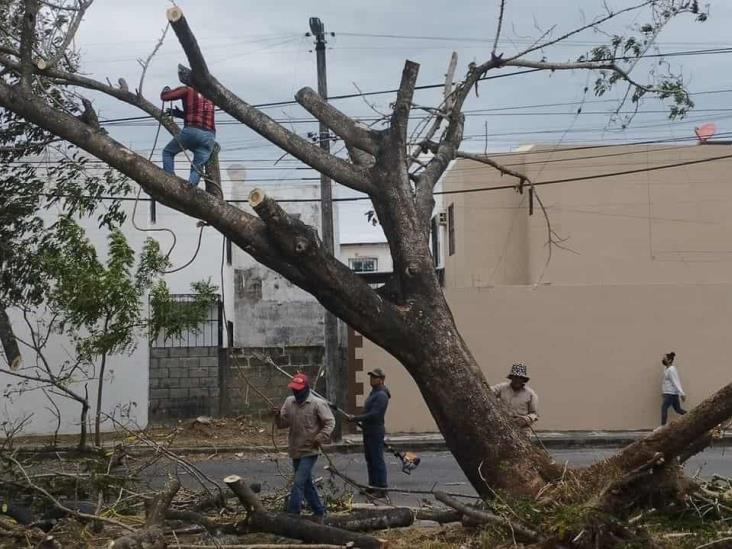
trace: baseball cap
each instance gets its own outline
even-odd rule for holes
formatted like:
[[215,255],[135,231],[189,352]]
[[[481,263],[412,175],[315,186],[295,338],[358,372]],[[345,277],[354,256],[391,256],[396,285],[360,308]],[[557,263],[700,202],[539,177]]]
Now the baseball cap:
[[308,378],[306,374],[299,373],[292,377],[290,383],[288,384],[288,388],[296,390],[301,390],[308,386],[309,382]]
[[374,377],[385,378],[385,374],[383,370],[380,368],[376,368],[371,371],[367,372],[368,375]]

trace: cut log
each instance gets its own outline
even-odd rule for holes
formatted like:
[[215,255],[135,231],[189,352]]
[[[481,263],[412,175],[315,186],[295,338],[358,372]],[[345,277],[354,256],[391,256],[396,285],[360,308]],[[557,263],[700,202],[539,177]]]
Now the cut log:
[[248,512],[266,513],[266,510],[255,493],[243,479],[237,475],[231,475],[224,478],[224,483],[231,489]]
[[440,509],[422,508],[415,511],[415,520],[425,520],[437,522],[441,524],[460,521],[462,517],[462,513],[453,509]]
[[161,491],[152,499],[146,503],[146,528],[124,536],[110,542],[107,547],[117,549],[163,549],[167,546],[164,533],[161,528],[172,500],[180,488],[179,480],[171,479]]
[[177,510],[167,510],[165,517],[169,520],[176,520],[188,523],[192,523],[201,526],[210,533],[215,535],[228,534],[236,534],[236,527],[232,524],[214,522],[204,515],[193,511]]
[[266,510],[254,492],[239,475],[230,475],[224,479],[224,483],[235,493],[248,512],[247,519],[238,524],[237,528],[239,532],[263,532],[301,540],[308,543],[347,545],[352,542],[357,547],[366,549],[387,547],[387,542],[374,537],[320,524],[302,519],[298,516],[282,513],[271,513]]
[[180,488],[180,482],[176,479],[171,479],[166,485],[146,506],[146,526],[158,526],[163,523],[167,512],[173,499]]
[[250,531],[265,532],[290,538],[299,539],[307,543],[333,544],[342,546],[351,543],[361,549],[379,549],[388,547],[387,541],[371,536],[329,526],[322,525],[284,513],[259,513],[255,512],[248,518],[248,526]]
[[325,521],[325,525],[352,531],[366,531],[381,530],[390,528],[411,526],[414,521],[414,513],[409,508],[398,508],[376,509],[362,509],[343,515],[329,515]]

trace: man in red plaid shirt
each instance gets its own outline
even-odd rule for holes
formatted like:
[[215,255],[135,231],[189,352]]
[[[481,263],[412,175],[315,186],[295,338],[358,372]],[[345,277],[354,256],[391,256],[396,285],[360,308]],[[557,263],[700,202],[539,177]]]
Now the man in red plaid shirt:
[[183,86],[173,89],[166,86],[161,93],[161,100],[166,101],[182,100],[183,106],[184,129],[169,142],[163,150],[163,167],[165,171],[174,174],[174,156],[185,149],[194,153],[189,178],[189,185],[197,186],[204,168],[210,157],[215,145],[215,137],[214,104],[194,89],[188,86]]

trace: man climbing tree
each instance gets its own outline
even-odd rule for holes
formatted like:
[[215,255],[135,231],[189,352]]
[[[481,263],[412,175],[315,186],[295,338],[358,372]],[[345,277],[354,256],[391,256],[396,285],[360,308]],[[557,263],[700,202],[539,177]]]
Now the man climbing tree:
[[184,127],[179,134],[174,136],[163,150],[163,169],[170,174],[174,174],[174,157],[183,150],[193,151],[189,179],[189,184],[194,187],[198,185],[205,165],[209,160],[216,144],[215,139],[216,134],[215,125],[215,105],[190,86],[181,86],[171,90],[167,85],[162,91],[160,96],[163,101],[172,101],[181,100],[183,104]]
[[[587,70],[596,72],[595,91],[600,95],[617,85],[627,85],[626,101],[637,104],[643,97],[656,96],[669,103],[671,117],[683,116],[693,104],[678,75],[656,72],[648,84],[631,74],[636,62],[666,25],[681,15],[704,19],[697,2],[689,0],[646,0],[624,9],[609,12],[557,38],[542,37],[537,43],[514,55],[499,53],[503,3],[490,59],[470,64],[462,82],[445,82],[446,95],[439,106],[429,109],[430,121],[417,136],[410,136],[409,116],[414,107],[419,64],[406,61],[391,112],[381,127],[367,128],[328,103],[310,88],[303,88],[295,95],[296,101],[346,143],[348,159],[329,154],[239,98],[212,75],[191,27],[178,6],[168,10],[167,17],[189,61],[190,69],[181,68],[181,82],[198,90],[218,107],[298,159],[342,185],[368,195],[388,240],[395,272],[382,289],[374,289],[324,249],[316,232],[259,189],[252,190],[249,201],[255,216],[188,185],[106,135],[86,125],[27,89],[34,79],[53,79],[69,86],[92,88],[135,106],[162,120],[160,111],[136,95],[79,75],[77,71],[57,69],[33,52],[38,45],[33,24],[40,8],[38,1],[12,2],[25,22],[0,57],[0,64],[9,75],[0,84],[0,105],[89,152],[140,184],[156,200],[211,224],[247,253],[317,298],[329,310],[398,359],[415,380],[449,448],[475,489],[487,498],[499,490],[516,495],[535,495],[563,472],[545,452],[535,447],[503,411],[455,324],[430,257],[429,225],[434,204],[433,189],[454,158],[474,157],[513,178],[517,189],[533,185],[525,176],[489,158],[459,151],[464,129],[463,106],[470,93],[489,72],[512,67],[544,71]],[[612,474],[619,477],[649,463],[660,452],[666,462],[672,461],[732,413],[732,383],[675,423],[617,454]],[[536,54],[583,31],[601,29],[603,24],[625,14],[645,20],[634,35],[611,37],[608,46],[598,47],[572,62],[552,62]]]

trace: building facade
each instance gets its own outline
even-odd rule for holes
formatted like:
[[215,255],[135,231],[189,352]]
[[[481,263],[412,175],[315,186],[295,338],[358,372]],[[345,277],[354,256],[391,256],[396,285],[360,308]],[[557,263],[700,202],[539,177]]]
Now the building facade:
[[[726,362],[728,334],[732,325],[732,219],[727,212],[732,199],[728,173],[732,165],[728,146],[707,144],[694,146],[635,145],[557,149],[526,146],[521,152],[491,157],[534,181],[555,236],[549,258],[547,223],[536,196],[531,196],[528,186],[472,192],[519,182],[475,161],[457,160],[443,179],[443,190],[470,192],[442,195],[433,226],[439,244],[438,261],[444,268],[444,289],[458,326],[490,383],[502,382],[512,362],[526,362],[540,401],[539,429],[589,430],[600,429],[618,430],[656,427],[660,420],[662,353],[675,351],[690,408],[730,381],[730,367]],[[391,432],[421,432],[437,430],[416,386],[395,359],[365,339],[353,356],[363,361],[363,372],[377,366],[384,368],[393,394],[386,425]],[[354,372],[357,383],[366,374]]]

